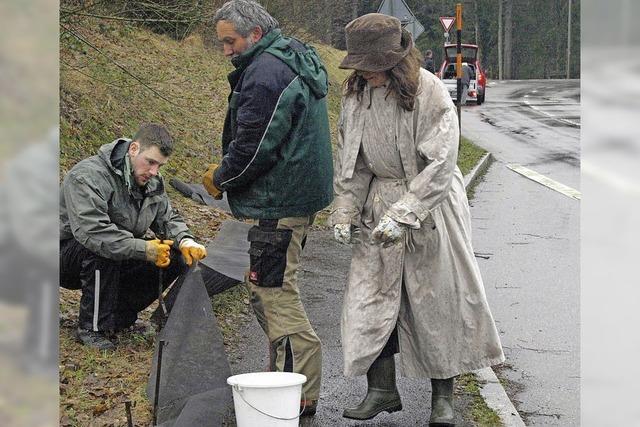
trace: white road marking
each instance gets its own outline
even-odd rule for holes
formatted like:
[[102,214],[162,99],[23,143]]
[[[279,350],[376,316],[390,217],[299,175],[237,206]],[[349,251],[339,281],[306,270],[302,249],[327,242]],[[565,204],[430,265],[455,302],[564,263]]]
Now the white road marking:
[[581,200],[581,192],[536,172],[521,165],[517,164],[510,164],[506,166],[515,172],[520,174],[553,190],[577,200]]
[[536,106],[531,104],[528,100],[525,99],[524,102],[527,106],[538,112],[551,118],[558,121],[566,123],[572,126],[579,127],[581,127],[581,123],[577,122],[567,119],[559,117],[547,112]]

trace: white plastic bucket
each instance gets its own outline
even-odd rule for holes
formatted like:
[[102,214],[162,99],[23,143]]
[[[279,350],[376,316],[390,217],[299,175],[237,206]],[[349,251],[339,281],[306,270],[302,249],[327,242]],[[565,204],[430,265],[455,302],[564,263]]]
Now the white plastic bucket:
[[232,386],[236,422],[238,427],[298,426],[300,411],[301,392],[302,386],[307,380],[306,376],[297,373],[279,372],[260,372],[236,375],[228,378],[227,383]]

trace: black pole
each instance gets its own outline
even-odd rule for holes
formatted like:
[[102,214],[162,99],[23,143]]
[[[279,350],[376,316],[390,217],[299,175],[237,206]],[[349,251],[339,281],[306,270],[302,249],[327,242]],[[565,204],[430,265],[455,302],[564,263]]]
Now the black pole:
[[159,269],[159,273],[158,296],[158,302],[160,310],[162,316],[161,323],[163,324],[167,317],[167,312],[163,294],[164,288],[163,284],[164,280],[164,271],[161,266]]
[[131,401],[125,401],[125,408],[127,420],[127,423],[128,427],[134,427],[133,421],[132,420],[131,405]]
[[156,426],[157,424],[158,407],[159,395],[161,369],[163,349],[165,343],[164,339],[159,341],[158,354],[157,364],[156,377],[155,388],[153,410],[153,425]]
[[[163,295],[164,287],[164,268],[159,266],[159,275],[158,294],[159,312],[162,313],[161,325],[163,325],[167,318],[167,312],[165,304]],[[159,219],[158,227],[160,231],[158,237],[163,243],[167,238],[167,226],[165,222]]]

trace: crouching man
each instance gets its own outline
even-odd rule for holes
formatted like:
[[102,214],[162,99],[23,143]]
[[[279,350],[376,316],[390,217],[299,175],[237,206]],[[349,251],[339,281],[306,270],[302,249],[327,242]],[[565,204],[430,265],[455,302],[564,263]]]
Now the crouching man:
[[[64,179],[60,195],[60,284],[65,288],[82,290],[77,338],[83,344],[103,350],[113,349],[114,345],[110,338],[113,334],[134,324],[138,313],[150,305],[158,296],[161,268],[164,288],[168,287],[194,261],[206,257],[205,247],[196,243],[182,218],[172,209],[159,170],[167,161],[172,152],[174,143],[167,130],[159,124],[143,124],[133,139],[118,139],[101,147],[97,155],[82,160],[71,169]],[[149,229],[154,232],[157,238],[145,240]]]

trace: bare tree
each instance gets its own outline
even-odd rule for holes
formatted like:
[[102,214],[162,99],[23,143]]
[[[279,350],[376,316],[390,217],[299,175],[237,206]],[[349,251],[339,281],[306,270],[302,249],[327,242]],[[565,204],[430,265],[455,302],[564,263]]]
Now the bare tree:
[[498,11],[498,72],[499,80],[503,80],[504,76],[503,71],[503,14],[503,0],[498,0],[499,7]]
[[512,63],[513,51],[512,47],[513,35],[513,0],[505,0],[504,32],[504,79],[512,79]]
[[568,0],[568,10],[567,14],[568,18],[567,33],[567,39],[566,74],[566,78],[570,80],[571,60],[571,32],[572,10],[571,12],[572,6],[572,0]]
[[[478,11],[478,7],[477,0],[474,0],[473,3],[474,9],[473,7],[474,21],[474,30],[475,44],[478,45],[479,43],[479,32]],[[480,56],[480,52],[478,53],[479,57],[479,61],[481,59]]]

